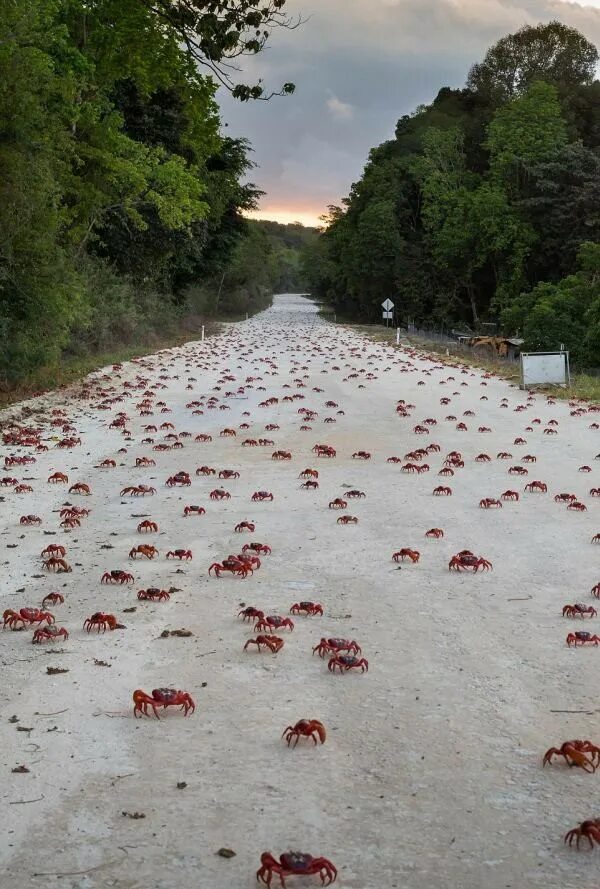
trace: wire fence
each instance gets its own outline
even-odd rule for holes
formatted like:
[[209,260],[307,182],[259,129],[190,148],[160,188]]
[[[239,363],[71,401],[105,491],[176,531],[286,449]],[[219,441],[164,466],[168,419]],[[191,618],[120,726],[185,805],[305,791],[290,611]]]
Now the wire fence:
[[466,342],[459,340],[457,334],[444,326],[437,326],[420,327],[409,321],[406,328],[407,334],[445,346],[450,354],[470,356],[476,355],[508,363],[515,364],[519,362],[518,350],[511,351],[508,355],[501,357],[490,347],[473,347]]

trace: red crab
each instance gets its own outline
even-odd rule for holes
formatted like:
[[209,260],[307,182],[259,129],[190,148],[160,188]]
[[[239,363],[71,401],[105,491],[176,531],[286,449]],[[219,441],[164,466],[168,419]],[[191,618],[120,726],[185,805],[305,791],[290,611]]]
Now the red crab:
[[52,626],[40,627],[33,632],[32,643],[35,644],[48,641],[56,641],[61,637],[68,640],[69,635],[68,631],[63,627],[59,628],[53,625]]
[[352,524],[358,524],[358,518],[353,516],[348,515],[344,515],[337,518],[337,524],[345,524],[343,525]]
[[105,572],[102,576],[101,580],[101,584],[126,584],[134,582],[134,576],[126,571],[119,569],[114,569],[109,572]]
[[294,623],[290,618],[277,615],[269,615],[264,617],[259,618],[255,624],[254,631],[257,632],[272,630],[281,630],[287,627],[290,631],[294,631]]
[[60,573],[70,573],[72,570],[71,566],[66,562],[64,558],[58,558],[53,556],[42,563],[45,570]]
[[231,499],[230,493],[222,489],[216,489],[211,491],[209,496],[211,500],[227,500]]
[[439,539],[444,537],[444,531],[439,528],[433,528],[428,530],[425,534],[425,538],[430,538]]
[[358,499],[365,498],[365,493],[355,489],[353,489],[345,492],[344,496],[349,499]]
[[306,479],[312,478],[313,479],[318,479],[319,475],[318,471],[310,468],[306,468],[303,472],[300,473],[299,478]]
[[485,509],[496,508],[502,508],[502,504],[501,500],[492,498],[485,498],[479,501],[479,508]]
[[598,635],[583,631],[577,631],[573,633],[569,633],[566,639],[566,643],[568,647],[581,645],[592,644],[597,647],[600,642],[600,638]]
[[42,549],[41,557],[43,560],[47,556],[57,556],[60,558],[64,558],[67,553],[66,549],[59,543],[49,543],[46,549]]
[[49,625],[55,622],[54,616],[49,612],[35,608],[31,608],[23,607],[17,612],[9,608],[3,612],[3,626],[14,630],[19,622],[23,625],[36,623],[40,624],[45,623]]
[[562,610],[562,615],[568,617],[575,617],[579,616],[584,619],[587,613],[591,618],[597,616],[597,611],[594,607],[586,605],[582,603],[576,603],[572,605],[570,604],[565,605]]
[[213,570],[218,579],[222,573],[227,572],[243,578],[244,580],[248,574],[252,574],[253,570],[250,565],[240,561],[237,559],[227,558],[221,563],[216,562],[210,565],[208,570],[209,576]]
[[267,501],[273,501],[274,497],[272,493],[265,491],[255,491],[251,498],[252,502]]
[[[543,767],[547,764],[552,764],[552,756],[562,756],[566,764],[571,767],[576,766],[593,773],[600,763],[600,749],[590,741],[576,739],[562,743],[560,748],[553,747],[547,750],[543,758]],[[591,754],[591,760],[586,756],[586,752]]]
[[203,507],[195,505],[189,505],[184,508],[184,516],[187,517],[191,515],[196,515],[198,516],[203,515],[207,512]]
[[258,620],[264,618],[264,612],[252,606],[248,606],[241,609],[238,613],[238,617],[243,615],[243,621],[248,622],[252,620]]
[[582,503],[576,500],[569,502],[566,510],[571,510],[583,512],[583,511],[587,511],[587,507]]
[[219,479],[237,479],[240,477],[240,473],[234,470],[228,469],[222,469],[218,475]]
[[146,588],[138,591],[137,596],[138,600],[145,601],[166,601],[170,599],[170,593],[165,590],[161,590],[157,588]]
[[433,496],[452,496],[452,488],[445,486],[437,486],[433,491]]
[[155,533],[158,532],[159,528],[157,523],[153,521],[149,520],[144,520],[138,524],[137,529],[138,533],[146,533],[151,532]]
[[501,496],[501,500],[512,501],[518,501],[520,496],[518,492],[510,490],[506,490]]
[[581,839],[585,837],[588,841],[592,850],[595,842],[600,844],[600,819],[585,820],[578,826],[565,833],[564,842],[571,846],[574,839],[576,840],[576,847],[578,850]]
[[472,570],[475,574],[481,568],[486,571],[493,567],[491,562],[482,557],[476,557],[471,551],[465,550],[453,556],[448,564],[449,570],[455,570],[460,572],[462,570]]
[[161,707],[165,709],[170,706],[179,706],[184,712],[184,717],[195,711],[195,703],[188,692],[169,688],[161,688],[159,689],[153,689],[150,696],[142,690],[138,689],[133,692],[134,712],[134,716],[149,715],[148,708],[151,707],[156,718],[159,719],[157,708]]
[[352,458],[355,459],[370,460],[372,455],[368,452],[364,451],[357,451],[352,454]]
[[266,555],[267,554],[271,554],[272,550],[268,545],[256,542],[245,544],[242,548],[242,553],[251,550],[257,553]]
[[214,475],[216,474],[216,469],[206,466],[202,466],[196,469],[196,474],[197,476],[201,475],[205,476]]
[[112,631],[116,629],[125,629],[124,625],[118,623],[115,615],[100,612],[96,612],[90,617],[86,619],[83,625],[83,629],[89,633],[95,628],[99,634],[101,629],[103,633],[108,629]]
[[554,502],[567,503],[573,502],[577,500],[576,494],[566,493],[560,493],[554,496]]
[[529,483],[525,486],[525,491],[530,492],[536,492],[547,493],[547,485],[539,480],[536,480]]
[[54,484],[59,483],[68,483],[68,476],[61,472],[56,472],[51,475],[47,478],[48,483]]
[[290,851],[280,855],[279,861],[269,852],[262,852],[261,857],[261,865],[256,875],[257,880],[270,887],[274,873],[279,877],[281,885],[285,889],[285,877],[293,875],[302,875],[307,876],[319,873],[323,885],[328,885],[336,881],[337,875],[337,869],[328,859],[321,857],[316,858],[309,854],[296,851]]
[[191,481],[190,477],[187,473],[182,471],[172,476],[167,479],[165,484],[169,487],[180,486],[191,486]]
[[36,515],[31,514],[27,515],[21,516],[19,521],[20,525],[25,525],[29,526],[34,525],[41,525],[42,519]]
[[406,473],[410,473],[419,472],[420,467],[415,463],[411,462],[407,462],[407,463],[401,466],[401,472]]
[[121,491],[121,497],[124,493],[133,496],[141,496],[152,495],[156,494],[156,490],[154,487],[145,485],[144,483],[139,485],[126,488]]
[[333,501],[329,502],[328,507],[330,509],[346,509],[348,505],[347,501],[346,501],[341,498],[335,498]]
[[324,726],[319,720],[313,719],[301,719],[293,726],[286,727],[282,734],[282,738],[285,738],[289,747],[293,738],[295,747],[301,737],[311,738],[316,746],[319,740],[324,745],[326,738],[326,731]]
[[403,561],[407,558],[414,563],[418,563],[420,556],[420,552],[416,551],[409,548],[403,548],[393,554],[392,557],[395,562]]
[[82,482],[78,482],[70,487],[68,493],[71,494],[87,495],[91,495],[91,491],[90,486]]
[[193,556],[191,550],[187,549],[177,549],[172,551],[168,551],[166,555],[166,559],[175,558],[181,561],[182,560],[192,560]]
[[64,596],[57,592],[53,592],[46,595],[43,599],[41,604],[43,609],[45,607],[46,603],[50,603],[51,605],[64,604]]
[[304,612],[307,616],[318,615],[323,615],[323,606],[320,604],[307,601],[303,601],[292,605],[289,613],[297,615]]
[[256,527],[254,523],[246,521],[242,521],[235,526],[235,532],[240,533],[244,531],[254,532]]
[[249,639],[245,644],[243,650],[246,651],[249,645],[256,645],[260,654],[261,646],[265,646],[270,649],[272,653],[278,653],[284,645],[284,640],[276,635],[259,635],[254,639]]
[[368,671],[368,661],[364,658],[359,658],[353,655],[349,655],[337,653],[328,661],[328,670],[334,673],[337,666],[342,674],[342,672],[347,672],[351,669],[358,668],[363,672]]
[[131,549],[129,553],[129,558],[136,560],[138,556],[142,556],[151,561],[159,552],[157,548],[152,545],[142,544]]
[[238,554],[231,554],[227,557],[231,559],[236,559],[251,566],[254,570],[258,570],[261,566],[260,559],[255,555],[251,554],[247,552],[243,552]]

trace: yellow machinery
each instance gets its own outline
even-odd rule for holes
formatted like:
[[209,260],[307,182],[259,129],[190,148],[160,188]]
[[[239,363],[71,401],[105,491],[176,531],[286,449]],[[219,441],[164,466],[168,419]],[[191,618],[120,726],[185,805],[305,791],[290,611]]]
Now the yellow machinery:
[[472,347],[475,353],[488,358],[507,358],[509,351],[509,342],[506,338],[490,336],[480,336],[470,338],[466,343]]

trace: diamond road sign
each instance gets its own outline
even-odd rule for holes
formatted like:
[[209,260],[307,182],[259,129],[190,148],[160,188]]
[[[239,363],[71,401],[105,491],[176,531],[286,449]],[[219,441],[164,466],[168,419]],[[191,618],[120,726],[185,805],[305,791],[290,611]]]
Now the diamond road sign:
[[394,304],[388,297],[382,304],[382,308],[386,311],[390,311],[394,308]]

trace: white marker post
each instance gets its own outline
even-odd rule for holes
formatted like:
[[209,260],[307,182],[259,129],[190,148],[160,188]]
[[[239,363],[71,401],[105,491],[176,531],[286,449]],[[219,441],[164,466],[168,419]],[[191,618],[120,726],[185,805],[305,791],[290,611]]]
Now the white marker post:
[[203,324],[201,327],[201,341],[203,342],[205,338],[205,327]]
[[396,335],[396,345],[400,345],[400,328],[397,328]]

